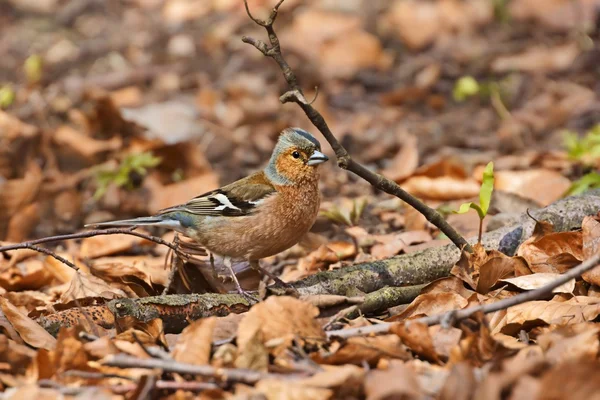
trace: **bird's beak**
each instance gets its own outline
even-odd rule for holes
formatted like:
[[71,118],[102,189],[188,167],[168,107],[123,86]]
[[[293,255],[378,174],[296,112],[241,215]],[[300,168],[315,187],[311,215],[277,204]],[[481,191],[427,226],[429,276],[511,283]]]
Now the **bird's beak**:
[[320,152],[315,150],[308,160],[308,165],[317,165],[326,161],[329,159],[327,156]]

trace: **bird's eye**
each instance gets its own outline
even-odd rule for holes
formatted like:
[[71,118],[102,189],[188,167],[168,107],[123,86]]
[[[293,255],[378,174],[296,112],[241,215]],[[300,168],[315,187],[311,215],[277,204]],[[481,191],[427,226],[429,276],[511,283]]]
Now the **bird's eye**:
[[292,154],[292,156],[296,159],[300,158],[300,153],[298,151],[294,151]]

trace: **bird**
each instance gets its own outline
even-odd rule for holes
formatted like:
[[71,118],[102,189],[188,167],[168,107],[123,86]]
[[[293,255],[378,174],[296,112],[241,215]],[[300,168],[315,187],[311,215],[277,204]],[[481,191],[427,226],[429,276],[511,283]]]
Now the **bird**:
[[246,177],[193,198],[186,203],[164,209],[152,216],[90,224],[85,227],[128,226],[156,226],[171,229],[188,237],[208,251],[213,262],[213,255],[221,256],[230,273],[239,294],[249,296],[242,288],[232,268],[232,261],[247,261],[252,268],[269,276],[279,283],[283,282],[259,266],[260,259],[277,254],[295,245],[310,229],[318,216],[320,204],[319,179],[319,165],[329,160],[321,151],[321,145],[313,135],[301,128],[285,128],[280,134],[266,168]]

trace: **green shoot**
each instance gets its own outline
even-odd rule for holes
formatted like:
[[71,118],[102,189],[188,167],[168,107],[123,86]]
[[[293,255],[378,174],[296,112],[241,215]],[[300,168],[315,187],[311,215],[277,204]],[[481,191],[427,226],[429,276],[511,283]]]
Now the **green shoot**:
[[116,170],[98,170],[96,175],[97,188],[93,199],[98,200],[103,197],[111,184],[130,190],[134,188],[132,177],[133,172],[143,177],[147,174],[149,168],[153,168],[160,164],[161,160],[159,157],[155,157],[151,152],[140,153],[127,155],[121,162],[119,166]]
[[573,183],[565,195],[565,196],[578,195],[583,193],[591,189],[595,189],[600,188],[600,174],[596,172],[590,172],[579,179]]
[[25,60],[24,64],[24,68],[26,79],[29,84],[36,84],[40,82],[42,78],[43,68],[43,60],[41,56],[35,54],[30,56]]
[[460,206],[459,210],[454,213],[461,214],[465,213],[472,209],[476,210],[480,220],[478,242],[480,245],[482,237],[483,220],[486,216],[490,205],[494,184],[493,161],[487,164],[484,170],[482,183],[479,196],[479,205],[472,202],[464,203]]
[[9,86],[0,86],[0,109],[3,109],[9,107],[14,102],[15,98],[15,93],[13,89]]
[[600,124],[598,124],[586,132],[586,134],[581,139],[576,132],[568,131],[564,131],[563,136],[563,143],[568,153],[569,159],[580,162],[586,165],[594,165],[600,158]]
[[457,102],[461,102],[471,97],[480,93],[481,88],[479,84],[476,79],[471,76],[462,76],[455,84],[453,90],[453,97]]

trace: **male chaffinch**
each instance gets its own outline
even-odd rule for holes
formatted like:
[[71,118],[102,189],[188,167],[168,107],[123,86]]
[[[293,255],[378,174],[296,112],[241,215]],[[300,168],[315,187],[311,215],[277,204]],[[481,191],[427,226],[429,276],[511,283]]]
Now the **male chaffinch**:
[[249,261],[252,268],[265,272],[259,265],[259,260],[279,253],[293,246],[308,232],[317,218],[320,202],[318,186],[319,174],[318,165],[329,159],[321,151],[320,143],[309,133],[299,128],[288,128],[282,131],[266,168],[247,177],[196,197],[186,203],[162,210],[154,216],[100,223],[93,226],[162,226],[179,232],[193,239],[212,254],[223,257],[239,292],[244,293],[231,267],[232,259]]

